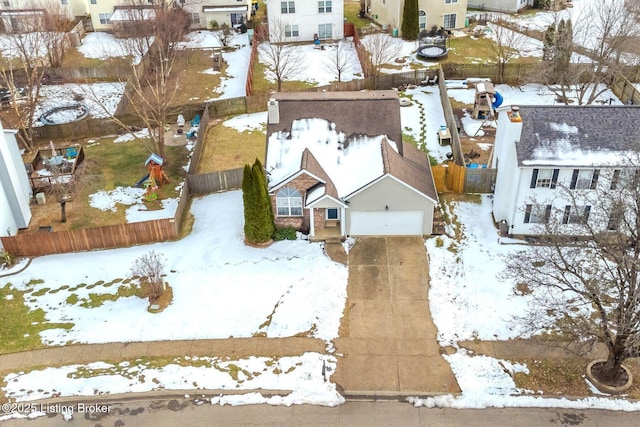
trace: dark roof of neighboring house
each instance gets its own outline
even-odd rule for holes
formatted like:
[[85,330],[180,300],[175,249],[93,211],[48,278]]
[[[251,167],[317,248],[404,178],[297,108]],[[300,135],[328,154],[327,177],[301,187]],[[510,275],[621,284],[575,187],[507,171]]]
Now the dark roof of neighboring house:
[[274,94],[271,98],[277,100],[279,109],[279,123],[269,123],[267,127],[267,136],[279,131],[290,130],[293,121],[298,119],[313,118],[321,118],[336,124],[336,128],[345,133],[347,137],[354,135],[363,135],[372,136],[385,135],[397,144],[400,152],[402,152],[402,131],[399,104],[399,98],[396,92],[391,90],[381,90],[379,91],[349,92],[282,92]]
[[615,157],[616,153],[640,153],[640,132],[638,128],[640,121],[640,107],[630,106],[520,106],[520,115],[523,123],[520,141],[516,143],[518,164],[524,166],[539,164],[565,164],[589,166]]
[[438,200],[437,193],[430,168],[429,160],[425,153],[420,151],[415,147],[409,144],[405,145],[403,155],[401,155],[392,148],[387,141],[383,141],[382,146],[382,150],[385,172],[390,174],[436,201]]

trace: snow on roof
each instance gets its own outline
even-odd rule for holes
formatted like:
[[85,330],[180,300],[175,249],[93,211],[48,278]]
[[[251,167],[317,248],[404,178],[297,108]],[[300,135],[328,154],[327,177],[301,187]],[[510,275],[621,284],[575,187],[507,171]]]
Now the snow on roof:
[[[339,197],[343,197],[360,188],[383,175],[384,169],[381,146],[382,141],[388,138],[382,135],[373,137],[363,136],[357,136],[347,139],[345,134],[336,130],[335,124],[323,119],[315,118],[294,120],[292,124],[291,132],[282,131],[273,133],[269,138],[268,143],[266,168],[269,173],[270,187],[274,187],[300,170],[302,155],[305,149],[309,150],[330,178],[335,186]],[[388,141],[396,152],[398,147],[394,142]]]
[[640,149],[640,137],[637,131],[637,124],[640,119],[640,108],[625,106],[592,106],[520,106],[520,114],[523,121],[520,139],[516,144],[518,161],[522,166],[547,165],[570,166],[612,166],[629,164],[631,160],[637,158],[637,153]]

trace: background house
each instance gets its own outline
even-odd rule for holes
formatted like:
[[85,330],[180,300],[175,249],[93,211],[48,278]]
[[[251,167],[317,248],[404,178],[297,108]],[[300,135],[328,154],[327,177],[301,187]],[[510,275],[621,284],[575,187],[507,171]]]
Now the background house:
[[403,145],[398,96],[394,91],[365,92],[279,93],[274,95],[268,106],[267,151],[265,166],[267,171],[276,225],[290,226],[307,233],[314,239],[331,232],[337,236],[358,235],[428,235],[432,233],[433,214],[437,196],[427,155],[408,144]]
[[269,41],[313,41],[316,36],[321,40],[340,39],[344,37],[344,5],[343,0],[325,0],[313,1],[290,0],[286,1],[268,1],[267,6],[267,15],[269,19]]
[[191,15],[192,28],[212,28],[212,22],[214,21],[219,25],[225,25],[232,27],[247,23],[251,18],[250,0],[185,0],[180,3],[181,7]]
[[31,218],[30,201],[32,196],[32,192],[27,175],[26,169],[19,151],[17,142],[15,137],[16,131],[2,129],[0,124],[0,236],[8,236],[15,235],[18,229],[27,227]]
[[583,219],[602,222],[598,224],[588,222],[595,227],[606,231],[608,215],[590,215],[591,208],[589,204],[574,206],[576,200],[589,200],[589,193],[595,190],[616,191],[615,183],[626,176],[635,175],[638,163],[630,161],[640,153],[640,137],[637,130],[637,124],[640,120],[640,108],[621,106],[526,106],[499,113],[492,167],[498,168],[493,203],[493,214],[496,221],[506,221],[511,234],[537,234],[540,224],[548,220],[551,215],[560,215],[556,220],[566,225],[567,235],[580,230],[576,225]]
[[[419,0],[418,6],[419,10],[419,28],[429,30],[434,26],[438,28],[453,29],[464,27],[467,8],[467,0]],[[402,25],[404,5],[404,0],[366,0],[368,15],[377,23],[388,26],[390,28],[396,28],[400,29]]]
[[533,5],[533,0],[468,0],[468,7],[471,8],[490,11],[508,12],[516,13],[525,8]]

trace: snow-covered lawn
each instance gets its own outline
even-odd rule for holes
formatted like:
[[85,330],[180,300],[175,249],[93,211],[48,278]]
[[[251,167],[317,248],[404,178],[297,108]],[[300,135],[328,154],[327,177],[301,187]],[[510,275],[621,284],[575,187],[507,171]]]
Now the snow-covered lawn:
[[[303,334],[329,341],[336,338],[346,298],[347,269],[324,255],[321,245],[301,240],[278,242],[265,249],[250,248],[243,244],[242,196],[235,190],[194,200],[192,210],[195,220],[192,233],[182,241],[106,251],[49,256],[35,259],[26,271],[9,278],[0,279],[0,286],[10,285],[15,291],[24,292],[26,304],[33,310],[43,309],[48,322],[68,322],[74,325],[71,329],[48,329],[41,332],[42,342],[53,345],[161,340],[249,337],[257,333],[272,338]],[[9,374],[4,379],[8,385],[2,389],[8,398],[24,401],[50,397],[135,392],[166,389],[284,390],[286,395],[267,398],[257,393],[223,396],[210,400],[216,404],[238,404],[261,403],[290,405],[308,403],[334,406],[344,401],[329,380],[336,365],[335,357],[313,353],[306,353],[299,356],[278,358],[252,357],[245,359],[183,357],[173,363],[155,366],[153,360],[124,362],[117,365],[99,362]],[[130,276],[129,268],[134,259],[151,250],[161,252],[166,260],[167,281],[173,289],[173,302],[162,313],[152,314],[147,311],[147,301],[135,297],[107,298],[100,304],[90,304],[105,295],[117,295],[119,286],[130,286],[121,280]]]
[[492,195],[482,195],[477,202],[469,201],[444,202],[443,206],[450,221],[446,236],[427,239],[426,246],[429,254],[430,274],[429,300],[432,317],[438,329],[438,340],[441,346],[452,346],[459,349],[455,354],[444,356],[450,364],[462,391],[460,397],[442,396],[425,399],[410,399],[417,406],[467,408],[502,407],[543,407],[596,408],[633,411],[640,410],[640,403],[619,399],[592,397],[579,400],[534,396],[540,393],[536,390],[523,390],[516,387],[511,374],[517,372],[529,373],[526,366],[486,356],[475,356],[458,347],[458,343],[465,340],[508,340],[514,338],[525,338],[529,336],[518,320],[531,307],[534,295],[521,295],[515,291],[515,284],[499,275],[504,269],[504,259],[515,251],[525,248],[522,241],[500,237],[492,221]]
[[148,49],[148,43],[152,43],[153,37],[149,39],[139,38],[128,38],[124,39],[114,37],[111,33],[101,32],[91,32],[86,34],[82,40],[82,44],[77,48],[79,52],[87,58],[105,59],[121,57],[131,56],[133,64],[138,64]]
[[[316,49],[312,43],[304,45],[297,45],[292,48],[295,49],[295,56],[301,64],[304,64],[299,73],[291,76],[286,80],[304,81],[318,86],[327,85],[333,82],[337,82],[337,74],[335,65],[332,65],[332,59],[335,63],[336,49],[336,43],[324,43],[325,50]],[[354,79],[363,77],[361,66],[357,56],[352,39],[338,41],[341,50],[347,59],[349,66],[341,73],[341,81],[350,81]],[[274,73],[269,68],[269,62],[265,54],[264,43],[258,49],[260,62],[267,65],[266,79],[274,84],[276,80]]]
[[[302,333],[328,341],[336,338],[346,296],[347,268],[333,262],[323,254],[321,245],[302,241],[282,241],[264,249],[246,247],[243,242],[243,216],[241,192],[235,191],[194,200],[192,210],[196,220],[191,234],[181,241],[113,250],[50,256],[35,259],[27,270],[15,276],[0,280],[0,285],[10,282],[15,290],[25,292],[25,302],[31,310],[43,309],[48,322],[69,322],[75,325],[70,329],[46,329],[41,334],[43,342],[52,345],[63,345],[69,342],[90,343],[242,337],[248,337],[260,332],[269,337],[287,337]],[[116,295],[122,280],[131,276],[130,269],[133,260],[151,250],[162,252],[167,261],[166,278],[174,292],[173,303],[160,314],[152,314],[147,311],[147,301],[136,297],[122,297],[114,301],[105,301],[97,307],[85,307],[92,295]],[[44,282],[33,285],[39,279]]]
[[81,103],[88,107],[89,111],[89,117],[98,118],[107,118],[114,113],[124,93],[125,83],[111,82],[109,83],[73,84],[73,83],[58,85],[43,85],[40,89],[40,97],[34,113],[34,126],[41,126],[44,124],[39,120],[40,116],[50,109],[57,107]]
[[[198,389],[228,390],[235,393],[253,390],[282,390],[284,394],[266,398],[257,392],[226,395],[207,400],[214,404],[229,404],[233,405],[265,403],[282,405],[307,404],[334,406],[345,401],[337,392],[334,384],[328,380],[335,370],[336,359],[332,356],[309,352],[298,356],[274,358],[256,357],[234,360],[228,358],[198,357],[183,356],[173,363],[155,367],[151,361],[127,361],[116,364],[96,362],[85,365],[75,365],[9,374],[3,378],[7,385],[2,390],[8,398],[19,402],[50,398],[54,396],[87,396],[159,390],[193,390],[197,394]],[[327,370],[323,379],[323,363]]]

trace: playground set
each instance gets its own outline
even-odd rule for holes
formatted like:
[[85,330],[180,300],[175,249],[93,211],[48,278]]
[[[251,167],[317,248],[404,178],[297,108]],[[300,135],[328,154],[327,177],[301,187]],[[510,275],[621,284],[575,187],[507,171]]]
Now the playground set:
[[145,200],[150,202],[158,199],[157,191],[159,187],[169,182],[169,180],[162,168],[164,163],[164,159],[153,152],[144,163],[148,170],[148,174],[146,175],[135,184],[136,187],[143,187],[145,190]]

